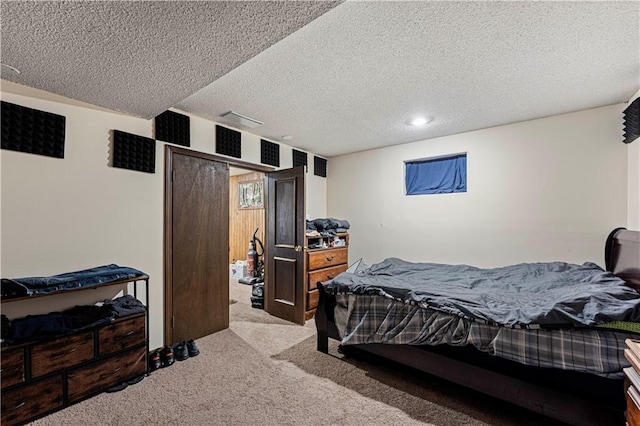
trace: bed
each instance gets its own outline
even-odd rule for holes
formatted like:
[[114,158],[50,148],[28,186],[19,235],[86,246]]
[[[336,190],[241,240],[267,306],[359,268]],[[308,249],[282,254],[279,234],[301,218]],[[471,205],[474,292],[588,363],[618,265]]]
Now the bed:
[[[520,276],[497,267],[493,270],[454,270],[465,265],[443,265],[445,276],[464,275],[463,291],[459,292],[455,280],[449,280],[454,297],[444,301],[437,292],[431,291],[439,282],[432,280],[422,284],[423,293],[402,283],[432,268],[432,264],[410,265],[407,272],[405,262],[395,259],[374,265],[363,273],[345,273],[319,285],[319,304],[316,314],[317,350],[328,353],[328,338],[340,340],[342,351],[348,354],[370,354],[423,371],[570,424],[579,425],[601,425],[624,424],[625,395],[622,368],[628,366],[623,354],[626,338],[640,338],[640,232],[618,228],[611,232],[605,244],[606,271],[593,264],[575,265],[558,262],[532,265],[534,278],[550,271],[549,279],[533,280],[531,285],[551,290],[552,297],[539,303],[510,309],[485,310],[478,305],[495,306],[513,286],[503,284]],[[553,298],[565,298],[552,293],[562,286],[565,269],[577,275],[578,285],[567,285],[575,298],[557,308]],[[490,276],[491,286],[497,286],[499,295],[491,298],[484,283],[474,278],[476,274]],[[479,294],[468,296],[468,288],[477,288]],[[514,265],[519,272],[524,265]],[[524,291],[518,287],[514,293]]]

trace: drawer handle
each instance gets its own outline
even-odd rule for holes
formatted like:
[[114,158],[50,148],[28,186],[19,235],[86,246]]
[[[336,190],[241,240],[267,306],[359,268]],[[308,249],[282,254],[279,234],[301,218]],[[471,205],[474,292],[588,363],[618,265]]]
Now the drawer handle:
[[328,261],[332,261],[334,258],[334,256],[327,256],[326,259]]
[[69,354],[77,351],[78,350],[77,346],[76,348],[74,348],[68,351]]
[[14,407],[8,410],[8,411],[12,411],[16,410],[20,408],[26,404],[26,401],[24,401],[20,403]]
[[329,274],[331,275],[327,275],[327,280],[332,279],[335,277],[335,274]]
[[133,334],[134,334],[135,330],[132,330],[130,331],[124,335],[124,337],[129,336]]

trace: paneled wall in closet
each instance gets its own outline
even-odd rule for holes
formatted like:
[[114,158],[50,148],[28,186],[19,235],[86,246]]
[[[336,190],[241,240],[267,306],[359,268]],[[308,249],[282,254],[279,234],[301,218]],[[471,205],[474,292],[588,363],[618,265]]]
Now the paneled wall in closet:
[[229,195],[230,199],[229,208],[229,227],[230,225],[229,240],[230,247],[229,256],[229,263],[235,263],[236,260],[246,260],[249,243],[256,228],[258,228],[257,237],[264,242],[265,222],[264,197],[262,207],[240,208],[240,201],[239,188],[241,183],[254,182],[264,182],[264,173],[258,172],[252,172],[244,174],[235,174],[239,172],[232,168],[230,179],[230,186]]

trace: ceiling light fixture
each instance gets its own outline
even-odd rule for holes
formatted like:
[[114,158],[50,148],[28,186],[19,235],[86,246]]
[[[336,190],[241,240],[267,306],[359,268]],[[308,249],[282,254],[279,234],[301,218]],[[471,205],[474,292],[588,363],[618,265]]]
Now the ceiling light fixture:
[[430,117],[417,117],[412,119],[407,123],[413,126],[422,126],[427,124],[433,121],[433,117],[428,116]]
[[221,115],[225,120],[231,123],[244,126],[250,128],[254,128],[259,126],[263,124],[263,122],[257,120],[247,116],[231,111]]
[[289,135],[283,135],[281,138],[281,139],[286,140],[292,140],[293,138],[293,136]]
[[2,63],[1,62],[0,66],[2,74],[8,73],[6,74],[10,75],[19,76],[21,72],[16,68],[12,66]]

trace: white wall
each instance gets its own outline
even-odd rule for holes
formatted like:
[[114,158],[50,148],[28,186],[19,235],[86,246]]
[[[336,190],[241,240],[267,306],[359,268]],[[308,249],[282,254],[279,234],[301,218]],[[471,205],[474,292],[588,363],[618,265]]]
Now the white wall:
[[[60,97],[2,81],[1,100],[66,116],[65,159],[59,159],[5,150],[0,151],[1,183],[1,247],[0,272],[2,277],[45,276],[111,263],[134,267],[150,274],[150,347],[161,346],[163,339],[163,231],[164,209],[164,146],[159,142],[156,149],[156,174],[151,174],[109,167],[110,131],[114,129],[152,138],[152,120],[144,120],[77,103]],[[11,318],[63,309],[77,304],[92,303],[99,299],[113,296],[118,290],[104,289],[3,304],[2,311]],[[313,176],[313,155],[309,154],[310,171],[307,175],[308,194],[307,213],[313,216],[326,216],[326,179]],[[215,122],[191,116],[191,149],[214,154]],[[260,164],[260,137],[242,132],[242,160]],[[292,165],[291,148],[281,143],[281,169]]]
[[[640,230],[640,139],[637,139],[628,145],[628,211],[627,228],[629,229]],[[629,103],[640,97],[640,90],[630,99]]]
[[[620,142],[622,104],[374,150],[331,158],[328,182],[328,216],[350,220],[350,262],[362,257],[371,264],[392,256],[414,261],[463,263],[487,267],[524,262],[558,260],[572,262],[594,261],[603,266],[603,250],[606,237],[611,229],[627,224],[627,146]],[[406,197],[403,193],[403,161],[467,151],[468,192],[464,193]]]

